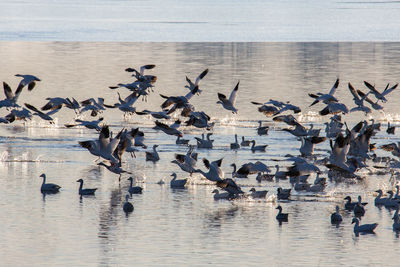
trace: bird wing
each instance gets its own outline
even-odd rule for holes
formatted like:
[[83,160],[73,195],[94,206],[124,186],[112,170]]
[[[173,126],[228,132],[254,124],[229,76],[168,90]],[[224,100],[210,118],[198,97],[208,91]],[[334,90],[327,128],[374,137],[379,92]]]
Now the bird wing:
[[10,86],[5,82],[3,82],[4,93],[7,99],[9,99],[9,100],[14,98],[14,94],[13,94]]
[[144,71],[144,70],[148,69],[152,69],[157,65],[151,64],[147,64],[149,65],[144,65],[140,67],[140,75],[143,75]]
[[357,92],[351,84],[349,81],[348,86],[348,87],[355,100],[360,100],[359,96]]
[[204,78],[208,72],[208,69],[206,69],[196,78],[195,83],[195,85],[199,85],[198,84],[202,78]]
[[228,100],[227,99],[225,95],[224,94],[218,93],[218,97],[220,101],[224,102]]
[[398,84],[395,84],[394,86],[388,89],[385,89],[382,94],[384,96],[388,94],[393,91],[393,90],[397,88]]
[[329,93],[329,95],[333,96],[333,95],[338,87],[339,83],[339,79],[338,77],[335,83],[331,89]]
[[379,95],[382,94],[378,92],[373,85],[372,85],[366,81],[364,81],[364,83],[368,89],[369,88],[375,95]]
[[229,100],[232,105],[234,105],[237,97],[237,94],[239,86],[240,81],[239,80],[235,87],[232,91],[230,95]]

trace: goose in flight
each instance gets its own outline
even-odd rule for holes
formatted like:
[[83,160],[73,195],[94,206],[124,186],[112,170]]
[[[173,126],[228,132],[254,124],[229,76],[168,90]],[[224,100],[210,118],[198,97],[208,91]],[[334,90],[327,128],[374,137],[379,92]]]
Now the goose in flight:
[[22,79],[19,84],[17,88],[16,92],[20,92],[25,86],[28,86],[28,90],[31,91],[35,86],[37,81],[41,81],[39,78],[33,75],[27,75],[18,74],[14,75],[17,77],[21,77]]
[[104,104],[103,103],[104,107],[111,108],[117,108],[123,112],[124,112],[124,115],[130,114],[134,114],[136,112],[136,108],[132,106],[134,105],[134,104],[138,99],[138,94],[135,92],[134,92],[129,95],[124,99],[122,99],[120,94],[118,91],[118,95],[119,103],[115,103],[114,105],[108,105]]
[[91,112],[91,116],[95,117],[99,113],[100,113],[105,110],[104,105],[104,98],[99,97],[97,102],[94,98],[91,98],[80,102],[82,106],[83,106],[79,112],[82,113],[90,110]]
[[338,100],[333,96],[337,89],[339,85],[339,77],[331,89],[328,94],[316,93],[318,94],[309,94],[309,96],[315,99],[313,103],[309,106],[312,106],[316,104],[321,101],[326,104],[334,102],[338,102]]
[[194,91],[196,88],[196,93],[199,94],[203,91],[198,88],[199,87],[199,83],[207,74],[209,70],[207,69],[205,69],[196,79],[194,83],[186,76],[186,81],[187,81],[189,85],[186,85],[185,88],[187,88],[191,91]]
[[68,98],[57,97],[51,98],[49,97],[45,99],[49,101],[40,109],[43,111],[53,110],[58,108],[58,107],[63,105],[71,109],[76,110],[80,108],[80,105],[73,97],[72,100]]
[[177,121],[173,124],[169,126],[169,125],[163,123],[156,120],[155,122],[156,126],[152,128],[156,130],[160,130],[169,135],[173,135],[183,137],[183,136],[182,132],[177,129],[179,127],[180,123],[179,119],[178,121]]
[[206,138],[208,139],[204,139],[204,134],[202,134],[202,138],[195,137],[195,138],[197,142],[197,147],[200,148],[213,148],[213,144],[214,140],[211,140],[210,137],[213,133],[207,133]]
[[218,93],[219,102],[218,100],[217,102],[218,104],[222,104],[223,107],[228,110],[232,111],[232,113],[236,114],[238,110],[236,109],[238,108],[234,107],[236,100],[238,91],[240,80],[232,91],[228,100],[225,95],[221,93]]
[[371,100],[368,96],[369,93],[366,94],[360,90],[357,90],[358,95],[363,99],[370,104],[371,104],[372,108],[379,111],[379,110],[383,110],[383,106],[382,106],[379,104],[378,103],[379,100],[378,100],[375,102]]
[[156,148],[159,146],[156,144],[154,145],[153,146],[153,151],[146,151],[146,161],[150,161],[155,162],[159,160],[160,158],[158,152],[157,153]]
[[370,91],[377,99],[382,101],[383,102],[387,102],[387,99],[384,97],[387,95],[393,91],[393,90],[397,88],[398,84],[396,84],[390,88],[389,87],[388,89],[389,85],[388,83],[387,85],[383,92],[381,93],[372,85],[366,81],[363,82]]
[[350,111],[350,112],[361,111],[365,113],[366,114],[371,113],[371,109],[369,107],[365,106],[364,105],[364,101],[367,95],[362,95],[364,96],[359,95],[358,93],[351,84],[349,81],[348,86],[348,87],[350,91],[353,96],[353,100],[357,107],[352,108]]
[[139,72],[136,69],[132,68],[128,68],[124,70],[127,72],[133,72],[133,74],[132,76],[136,77],[137,81],[139,82],[152,84],[156,82],[157,78],[156,76],[152,75],[144,75],[144,71],[152,69],[156,67],[156,65],[152,64],[148,64],[140,67]]
[[49,121],[52,124],[54,124],[53,118],[50,116],[56,113],[60,110],[62,106],[61,105],[54,109],[46,113],[43,112],[39,110],[35,107],[27,103],[25,103],[25,106],[29,109],[35,112],[33,115],[39,116],[41,119]]
[[11,87],[5,82],[3,82],[4,93],[6,97],[6,98],[0,101],[0,108],[4,107],[9,108],[18,107],[20,106],[16,103],[18,98],[21,91],[22,90],[18,91],[16,89],[15,95],[12,91]]
[[89,129],[94,129],[100,132],[101,128],[99,125],[99,123],[103,121],[104,119],[105,118],[101,117],[99,119],[91,121],[89,121],[78,119],[74,120],[79,124],[65,124],[65,127],[69,128],[79,126],[83,126]]
[[357,218],[353,218],[352,220],[352,224],[355,223],[354,228],[354,233],[358,234],[358,233],[362,232],[363,233],[369,232],[373,232],[378,225],[378,223],[369,224],[365,224],[361,225],[359,224],[359,220]]

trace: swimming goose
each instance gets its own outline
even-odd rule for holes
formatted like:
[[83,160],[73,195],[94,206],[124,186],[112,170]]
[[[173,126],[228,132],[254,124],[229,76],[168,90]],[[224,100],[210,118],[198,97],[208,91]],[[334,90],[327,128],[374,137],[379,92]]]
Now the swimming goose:
[[282,213],[282,207],[279,205],[276,209],[280,210],[279,211],[277,215],[276,214],[276,219],[280,221],[287,221],[288,219],[288,213]]
[[384,203],[385,207],[391,208],[395,208],[400,204],[400,200],[398,199],[394,199],[393,196],[393,191],[390,190],[386,192],[389,194],[388,200]]
[[41,119],[49,121],[52,124],[54,124],[53,118],[49,115],[52,115],[56,113],[61,109],[61,105],[57,108],[46,113],[43,112],[39,110],[35,107],[27,103],[25,103],[25,106],[29,109],[35,112],[33,115],[39,116]]
[[219,190],[218,189],[214,189],[212,192],[214,195],[214,200],[223,200],[221,199],[229,200],[231,196],[230,195],[228,192],[219,193]]
[[338,87],[339,83],[339,78],[337,78],[337,79],[333,86],[330,90],[328,94],[316,93],[318,94],[307,94],[311,97],[315,99],[311,105],[309,106],[312,106],[316,104],[320,101],[321,101],[326,104],[334,102],[338,102],[338,101],[333,95]]
[[254,187],[250,189],[250,192],[252,192],[248,195],[254,199],[257,198],[266,198],[266,196],[268,192],[267,190],[257,191]]
[[155,162],[159,160],[160,158],[158,152],[157,153],[156,148],[159,146],[155,144],[154,146],[153,144],[153,151],[148,151],[144,152],[146,153],[146,161],[150,161]]
[[341,222],[342,222],[342,217],[339,212],[339,207],[340,206],[336,205],[336,210],[333,214],[332,212],[330,219],[331,217],[331,223],[333,224],[337,224]]
[[177,179],[177,175],[174,171],[171,176],[173,177],[170,182],[170,187],[173,188],[177,188],[181,189],[185,187],[186,184],[188,179],[187,178],[185,179],[178,179],[177,181],[176,177]]
[[251,140],[245,140],[245,138],[246,137],[242,136],[242,140],[240,144],[240,146],[250,146]]
[[133,212],[134,208],[134,206],[128,201],[129,199],[129,195],[126,195],[125,197],[125,201],[123,205],[123,210],[126,214],[127,213]]
[[19,92],[21,91],[23,87],[28,86],[28,90],[31,91],[35,86],[37,81],[41,81],[39,78],[33,75],[25,75],[17,74],[14,76],[23,78],[20,82],[18,86],[16,91]]
[[382,101],[383,102],[387,102],[387,100],[385,97],[386,95],[390,93],[395,89],[397,88],[398,84],[396,84],[390,88],[388,88],[389,86],[389,84],[388,84],[382,93],[378,92],[374,86],[367,82],[365,80],[364,83],[366,86],[370,91],[377,99]]
[[[359,203],[357,202],[353,202],[351,201],[351,197],[349,196],[347,196],[343,199],[348,201],[345,204],[345,209],[351,211],[353,211],[355,206]],[[361,203],[362,206],[364,206],[368,204],[369,203]]]
[[361,202],[361,196],[358,196],[358,201],[354,207],[353,212],[354,212],[354,216],[357,217],[364,216],[365,212],[365,210],[363,206],[364,206],[364,203]]
[[382,198],[383,193],[381,189],[374,191],[378,193],[378,195],[375,199],[374,201],[375,205],[385,205],[385,203],[390,199],[388,198]]
[[239,143],[238,142],[237,134],[235,134],[235,142],[230,144],[230,148],[233,149],[239,149],[240,147]]
[[255,145],[256,141],[254,140],[250,141],[252,142],[251,151],[253,152],[257,151],[261,151],[265,152],[266,148],[269,145],[259,145],[257,146]]
[[233,167],[232,176],[232,178],[248,178],[248,173],[238,173],[236,169],[237,167],[235,163],[231,163],[233,164],[229,165]]
[[257,134],[261,136],[262,135],[266,135],[268,134],[269,126],[262,126],[262,121],[259,121],[259,127],[257,129]]
[[280,187],[278,187],[277,190],[277,198],[280,200],[288,200],[290,196],[291,190],[292,189],[283,189]]
[[83,183],[84,183],[83,179],[80,179],[75,182],[78,182],[80,183],[78,194],[79,192],[79,195],[83,196],[84,195],[94,195],[96,190],[98,189],[96,188],[92,188],[94,189],[87,188],[83,189]]
[[185,88],[187,88],[191,91],[198,91],[195,93],[199,94],[203,91],[199,89],[199,82],[205,77],[208,72],[208,69],[205,69],[196,79],[194,83],[186,76],[186,81],[187,81],[189,85],[186,85]]
[[58,193],[60,188],[62,188],[59,185],[51,183],[46,183],[46,176],[44,173],[39,176],[43,178],[43,181],[41,187],[41,192],[44,193],[50,194],[54,193]]
[[206,138],[208,139],[204,139],[204,134],[202,134],[202,139],[195,137],[195,138],[197,142],[197,147],[200,148],[213,148],[213,144],[214,140],[211,140],[210,137],[213,134],[211,133],[207,133]]
[[366,232],[373,232],[374,230],[378,225],[377,223],[369,224],[359,225],[359,220],[357,218],[353,218],[352,220],[352,224],[355,223],[354,227],[354,231],[355,233]]
[[224,108],[233,112],[231,113],[237,113],[237,111],[238,111],[236,107],[234,107],[236,101],[239,84],[240,83],[239,81],[231,93],[229,99],[227,99],[225,95],[220,93],[218,93],[219,102],[218,100],[217,103],[218,104],[222,104],[223,108]]
[[387,130],[385,131],[389,134],[393,134],[394,136],[395,132],[395,127],[397,126],[391,126],[390,122],[388,120],[387,126]]
[[130,178],[126,179],[130,181],[129,189],[128,187],[128,192],[131,194],[142,194],[143,188],[139,186],[133,186],[133,177],[128,177]]

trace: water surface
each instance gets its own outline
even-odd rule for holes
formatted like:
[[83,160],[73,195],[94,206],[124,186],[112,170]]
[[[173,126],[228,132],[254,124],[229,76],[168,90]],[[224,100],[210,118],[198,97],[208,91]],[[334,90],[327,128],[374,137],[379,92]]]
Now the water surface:
[[[62,110],[56,116],[56,125],[52,126],[36,118],[31,122],[0,125],[0,178],[0,220],[3,226],[0,257],[2,266],[95,266],[126,265],[167,266],[207,265],[224,266],[229,264],[258,266],[268,263],[273,266],[339,266],[396,266],[398,237],[391,229],[393,211],[373,206],[373,191],[379,188],[390,190],[389,175],[378,175],[363,171],[364,181],[341,183],[330,182],[324,193],[317,195],[293,194],[292,201],[279,203],[289,214],[289,222],[279,225],[275,218],[277,204],[272,197],[267,200],[214,201],[211,193],[216,186],[206,184],[196,175],[186,190],[171,190],[168,183],[172,172],[177,172],[179,178],[188,176],[172,163],[174,153],[184,153],[188,148],[175,145],[175,138],[153,130],[153,119],[135,115],[125,119],[119,111],[107,110],[102,115],[115,133],[123,128],[139,127],[145,132],[147,145],[160,144],[160,161],[155,164],[144,161],[144,152],[137,152],[137,159],[125,154],[123,166],[138,178],[143,178],[144,194],[132,198],[136,210],[127,218],[122,211],[122,203],[128,187],[127,175],[122,176],[120,185],[117,176],[96,165],[95,158],[78,146],[78,141],[96,138],[96,133],[87,129],[63,127],[64,123],[72,122],[75,116],[71,110]],[[224,156],[223,165],[226,177],[230,177],[231,163],[241,164],[259,160],[272,167],[288,153],[299,155],[300,141],[282,130],[286,125],[273,123],[259,112],[249,101],[285,100],[300,106],[303,111],[297,118],[308,126],[313,123],[315,128],[323,128],[326,119],[315,115],[323,106],[308,107],[313,100],[306,93],[327,92],[338,77],[342,80],[336,96],[349,106],[353,106],[347,83],[366,91],[362,81],[369,80],[379,88],[398,82],[400,71],[398,64],[400,57],[400,43],[112,43],[78,42],[0,42],[0,77],[14,88],[19,83],[15,73],[33,73],[42,79],[32,92],[23,91],[18,103],[27,102],[39,107],[45,104],[45,97],[72,96],[79,100],[102,95],[108,104],[117,101],[117,92],[107,86],[132,80],[123,69],[152,63],[158,65],[152,72],[159,78],[147,102],[139,101],[136,108],[157,110],[162,101],[158,94],[185,95],[185,75],[193,79],[207,67],[210,71],[201,83],[203,94],[192,98],[196,109],[206,111],[216,123],[214,130],[215,148],[211,150],[199,149],[200,158],[218,159]],[[342,206],[345,195],[361,196],[369,203],[362,223],[379,222],[376,234],[355,237],[351,223],[352,214],[342,211],[344,222],[337,228],[330,224],[329,217],[336,205]],[[360,112],[344,116],[350,126],[361,120],[371,119],[398,124],[399,93],[395,90],[390,96],[383,112],[375,112],[366,117]],[[229,149],[234,133],[269,145],[266,153],[252,153],[247,147],[234,152]],[[233,115],[216,104],[218,91],[228,95],[239,79],[238,115]],[[278,186],[290,188],[288,181],[257,184],[254,175],[238,182],[246,192],[253,186],[271,191],[267,195],[274,195]],[[39,175],[44,172],[50,181],[62,186],[61,193],[43,197],[39,190],[41,182]],[[97,187],[96,196],[80,199],[77,194],[79,178],[84,178],[86,187]],[[389,137],[383,129],[371,140],[378,145],[400,141],[398,134]],[[257,120],[264,120],[272,127],[268,136],[256,136]],[[194,136],[199,136],[203,130],[184,128],[184,135],[195,145]],[[316,147],[318,158],[327,157],[328,141]],[[163,178],[167,183],[162,186],[155,183]],[[129,92],[119,89],[121,95],[126,96]],[[283,168],[291,163],[278,162]],[[389,154],[378,149],[379,156]],[[8,112],[2,108],[1,117]]]

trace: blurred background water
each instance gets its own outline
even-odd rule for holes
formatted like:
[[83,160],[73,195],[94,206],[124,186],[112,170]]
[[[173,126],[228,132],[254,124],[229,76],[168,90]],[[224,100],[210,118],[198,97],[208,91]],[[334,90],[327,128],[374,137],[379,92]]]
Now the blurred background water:
[[[56,126],[37,119],[26,123],[18,122],[0,127],[0,220],[2,224],[0,266],[122,266],[231,265],[240,266],[268,264],[275,266],[397,266],[398,235],[391,230],[393,211],[373,206],[374,191],[378,189],[390,190],[389,175],[377,175],[364,171],[362,181],[342,183],[329,182],[325,192],[315,195],[293,192],[293,201],[279,203],[289,215],[289,222],[279,225],[275,218],[277,204],[272,196],[265,200],[213,201],[214,185],[206,185],[195,175],[185,190],[172,190],[169,185],[170,173],[177,172],[179,178],[188,176],[171,162],[175,153],[185,153],[188,148],[175,145],[175,138],[153,130],[154,119],[135,115],[125,118],[120,111],[107,110],[101,115],[115,133],[123,128],[140,127],[145,133],[147,145],[160,144],[160,162],[145,162],[143,149],[134,159],[124,154],[123,166],[136,178],[143,180],[144,194],[132,196],[135,211],[127,218],[121,209],[128,186],[127,175],[123,175],[119,185],[118,176],[96,165],[94,156],[78,145],[78,141],[98,138],[95,131],[82,128],[65,128],[63,124],[73,122],[74,111],[62,109],[56,116]],[[400,43],[300,43],[179,43],[21,42],[0,42],[0,78],[15,88],[20,80],[14,74],[33,74],[42,79],[31,93],[24,90],[19,99],[19,104],[28,103],[40,107],[46,103],[45,97],[74,97],[79,100],[102,96],[110,105],[118,100],[117,92],[107,87],[132,80],[124,68],[156,63],[156,68],[148,72],[159,77],[147,102],[137,101],[137,109],[159,110],[163,99],[158,95],[185,95],[185,75],[193,79],[207,67],[210,73],[201,81],[202,95],[194,96],[191,102],[198,110],[204,110],[217,123],[213,130],[214,150],[198,149],[200,159],[204,157],[213,160],[224,157],[222,168],[228,178],[232,169],[229,165],[234,162],[239,166],[250,161],[260,160],[269,166],[273,166],[288,153],[299,155],[300,141],[281,129],[287,126],[265,118],[250,101],[264,102],[273,99],[288,101],[303,108],[297,118],[306,125],[324,129],[325,118],[315,115],[323,106],[319,104],[310,108],[312,100],[306,93],[327,92],[338,77],[341,82],[335,96],[350,107],[354,106],[346,83],[366,91],[362,81],[367,80],[381,88],[399,81]],[[345,220],[339,227],[331,226],[329,216],[338,204],[342,209],[345,195],[360,196],[369,203],[361,223],[379,222],[375,235],[354,236],[351,223],[352,214],[341,210]],[[375,119],[383,123],[382,130],[370,141],[378,145],[400,141],[398,133],[389,137],[384,130],[387,120],[399,125],[399,92],[395,90],[388,98],[384,111],[370,114],[352,113],[343,117],[350,127],[361,120]],[[229,147],[235,133],[268,145],[266,153],[253,153],[246,147],[233,152]],[[218,92],[229,94],[239,79],[240,85],[237,102],[238,114],[234,115],[216,104]],[[289,181],[257,183],[254,176],[237,181],[246,192],[252,187],[269,190],[268,196],[274,195],[278,186],[289,188]],[[60,193],[43,197],[40,192],[41,173],[46,173],[49,181],[63,186]],[[96,196],[79,199],[78,192],[78,178],[84,178],[86,187],[97,187]],[[184,135],[193,145],[203,131],[185,127]],[[270,135],[259,137],[256,131],[259,119],[271,126]],[[317,146],[318,159],[328,155],[329,141]],[[388,156],[387,152],[378,149],[377,155]],[[117,91],[127,97],[128,91],[122,88]],[[167,183],[161,186],[156,183],[163,178]],[[278,162],[284,168],[289,162]],[[4,107],[0,116],[7,115]]]
[[71,0],[1,0],[0,5],[0,40],[47,41],[157,41],[183,42],[192,41],[221,41],[225,42],[238,41],[393,41],[399,41],[400,31],[398,26],[400,22],[399,14],[400,2],[389,0],[329,0],[325,1],[311,0],[299,0],[271,1],[255,0],[247,1],[225,0],[182,1],[176,0],[89,0],[85,1]]

